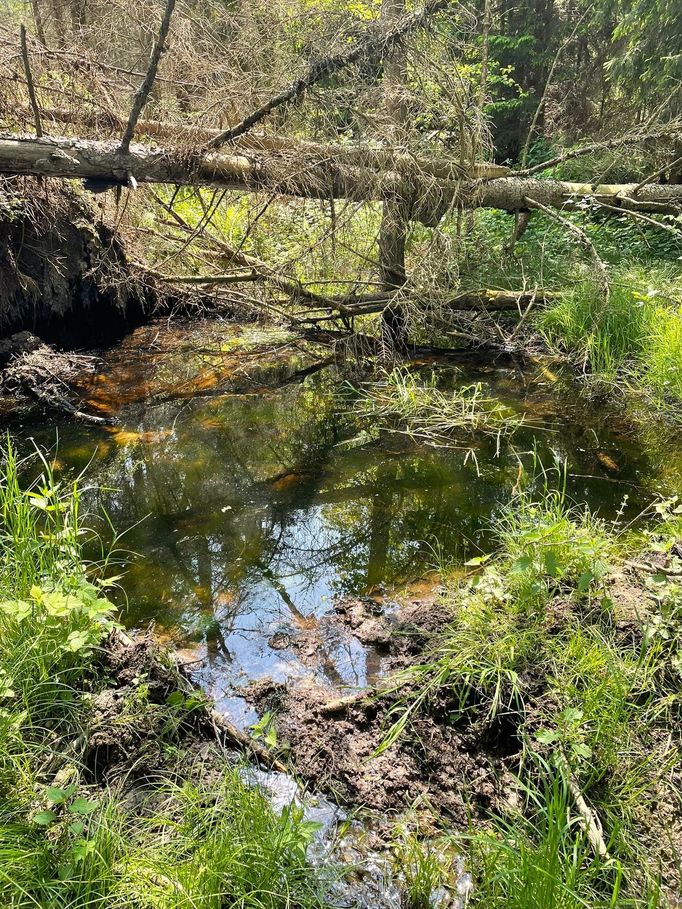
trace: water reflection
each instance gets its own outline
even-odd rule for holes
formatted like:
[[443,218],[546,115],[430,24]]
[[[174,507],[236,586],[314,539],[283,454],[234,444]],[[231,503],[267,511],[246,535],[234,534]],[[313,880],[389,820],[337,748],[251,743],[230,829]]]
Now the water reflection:
[[[129,602],[126,621],[137,627],[152,620],[184,646],[194,645],[203,659],[204,681],[223,704],[249,720],[248,710],[232,694],[235,685],[266,675],[278,678],[315,673],[333,685],[361,686],[381,671],[381,658],[329,619],[335,597],[376,593],[420,575],[434,560],[435,552],[449,561],[490,549],[489,520],[510,495],[520,466],[538,456],[546,466],[567,459],[572,476],[569,493],[612,518],[628,494],[627,516],[634,515],[651,500],[656,488],[670,486],[662,465],[652,465],[646,450],[607,429],[595,414],[578,413],[549,393],[540,375],[521,384],[513,373],[490,376],[491,391],[528,417],[529,424],[497,450],[495,439],[476,442],[475,459],[459,451],[428,448],[396,436],[363,443],[357,425],[339,403],[338,380],[328,371],[282,387],[252,393],[151,400],[130,393],[131,380],[145,388],[145,371],[159,371],[158,363],[141,357],[126,366],[127,395],[120,416],[125,427],[112,432],[64,423],[59,430],[59,460],[65,467],[80,468],[96,453],[88,475],[100,486],[94,506],[105,508],[115,528],[129,528],[124,544],[142,556],[130,565],[125,584]],[[45,444],[54,444],[53,429],[31,424],[16,430],[20,439],[32,435]],[[443,383],[462,381],[452,369],[442,371]],[[121,364],[113,359],[109,369],[121,385]],[[301,369],[301,359],[289,363],[289,371]]]

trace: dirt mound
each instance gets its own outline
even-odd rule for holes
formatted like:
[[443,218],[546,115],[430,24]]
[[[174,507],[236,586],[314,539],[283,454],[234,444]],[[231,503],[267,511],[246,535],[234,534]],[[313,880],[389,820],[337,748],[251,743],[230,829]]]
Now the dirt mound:
[[[297,770],[309,783],[347,804],[384,811],[397,810],[411,806],[416,800],[423,800],[465,827],[471,810],[476,814],[488,811],[503,797],[504,784],[508,779],[506,758],[496,753],[495,734],[477,736],[457,729],[430,716],[420,718],[400,740],[377,756],[376,752],[387,731],[388,712],[393,705],[392,699],[356,703],[330,717],[327,707],[332,693],[324,686],[308,683],[292,687],[261,682],[251,690],[251,697],[260,711],[277,708],[277,729],[280,740],[291,750]],[[517,750],[512,736],[505,746]]]
[[171,653],[160,646],[150,633],[132,639],[115,632],[108,639],[102,653],[100,671],[108,684],[93,697],[91,720],[84,753],[84,764],[91,782],[108,783],[123,777],[130,781],[168,771],[173,767],[178,749],[195,748],[208,743],[217,749],[217,739],[207,722],[206,703],[200,696],[193,697],[178,687],[181,681]]
[[0,181],[0,334],[5,335],[28,329],[44,340],[70,347],[98,345],[111,342],[144,320],[156,301],[155,288],[139,277],[127,261],[122,243],[115,230],[103,222],[85,198],[78,196],[73,189],[49,180],[41,182],[31,178]]

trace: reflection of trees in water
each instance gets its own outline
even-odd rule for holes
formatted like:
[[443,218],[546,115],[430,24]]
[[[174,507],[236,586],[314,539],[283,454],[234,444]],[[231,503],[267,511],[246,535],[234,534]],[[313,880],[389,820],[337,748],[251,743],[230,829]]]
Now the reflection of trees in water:
[[140,418],[139,431],[157,433],[152,442],[123,448],[103,463],[98,482],[119,491],[100,494],[116,528],[140,522],[128,536],[128,545],[146,558],[132,568],[127,588],[141,619],[152,615],[168,626],[178,624],[209,640],[218,652],[228,649],[223,639],[238,626],[239,616],[264,607],[258,598],[270,593],[295,623],[305,621],[316,585],[324,583],[337,593],[357,592],[419,572],[432,555],[428,544],[436,537],[447,552],[456,551],[465,537],[480,534],[481,518],[491,511],[503,473],[497,465],[497,483],[476,483],[473,465],[464,466],[462,452],[387,451],[377,447],[346,451],[335,448],[343,430],[333,398],[300,386],[261,398],[229,398],[180,410],[166,406],[147,409]]
[[[299,388],[296,395],[288,393],[256,400],[227,399],[216,406],[189,410],[173,422],[178,413],[168,407],[148,409],[139,422],[139,432],[149,432],[169,424],[174,426],[172,434],[157,437],[154,442],[125,448],[102,464],[98,481],[110,490],[98,494],[116,527],[136,526],[128,536],[128,545],[148,558],[133,568],[131,598],[146,601],[148,613],[160,611],[151,598],[161,589],[165,602],[175,608],[177,619],[195,623],[198,604],[211,618],[226,591],[234,592],[228,616],[222,609],[221,624],[235,617],[248,598],[243,591],[265,577],[264,569],[276,575],[293,541],[301,539],[301,518],[291,508],[306,510],[313,500],[330,449],[338,438],[338,420],[323,399]],[[289,472],[297,481],[281,493],[267,478]],[[334,542],[319,556],[323,562],[333,557]]]

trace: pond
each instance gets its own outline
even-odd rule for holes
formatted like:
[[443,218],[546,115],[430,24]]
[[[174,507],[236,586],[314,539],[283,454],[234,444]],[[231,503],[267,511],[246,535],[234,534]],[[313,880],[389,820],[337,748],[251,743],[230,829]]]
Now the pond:
[[124,622],[135,629],[154,622],[158,632],[174,641],[223,710],[244,726],[257,718],[238,691],[251,680],[314,676],[337,688],[361,689],[382,674],[382,648],[358,639],[326,619],[341,600],[369,597],[387,609],[402,596],[423,597],[438,581],[438,572],[495,548],[489,528],[492,516],[508,501],[518,481],[520,464],[530,471],[566,464],[568,495],[610,520],[632,521],[659,493],[673,491],[679,480],[674,467],[682,462],[679,443],[656,444],[620,420],[586,404],[545,366],[532,371],[485,369],[462,371],[439,361],[414,366],[436,376],[441,388],[477,381],[525,421],[510,438],[458,439],[456,448],[435,448],[398,433],[377,433],[357,418],[354,396],[345,376],[333,364],[319,369],[309,353],[290,339],[210,321],[191,330],[169,326],[145,327],[105,357],[101,372],[84,380],[83,392],[91,407],[116,417],[116,426],[94,427],[65,419],[55,422],[25,420],[10,427],[24,452],[32,439],[54,452],[58,471],[87,471],[89,509],[105,509],[115,529],[125,532],[120,545],[139,557],[130,559],[125,576]]

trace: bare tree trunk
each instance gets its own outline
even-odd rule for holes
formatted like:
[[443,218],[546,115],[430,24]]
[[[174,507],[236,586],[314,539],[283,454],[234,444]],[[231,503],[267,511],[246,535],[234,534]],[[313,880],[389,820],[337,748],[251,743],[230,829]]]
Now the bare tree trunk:
[[[379,266],[381,286],[386,291],[397,291],[406,283],[405,248],[408,226],[408,213],[405,203],[399,194],[390,193],[384,197],[382,205],[382,218],[379,237]],[[384,62],[384,88],[389,142],[393,147],[403,145],[407,128],[407,114],[404,95],[405,90],[407,57],[404,45],[396,44]],[[387,347],[400,349],[405,346],[406,316],[400,303],[395,303],[385,309],[382,318],[382,337]],[[388,30],[405,15],[405,0],[382,0],[381,16],[385,29]]]
[[57,39],[58,47],[63,48],[66,46],[66,33],[62,6],[61,5],[61,0],[51,0],[52,16],[54,23]]
[[44,47],[46,46],[46,40],[43,19],[42,12],[39,4],[39,0],[31,0],[31,5],[36,31],[37,38]]

